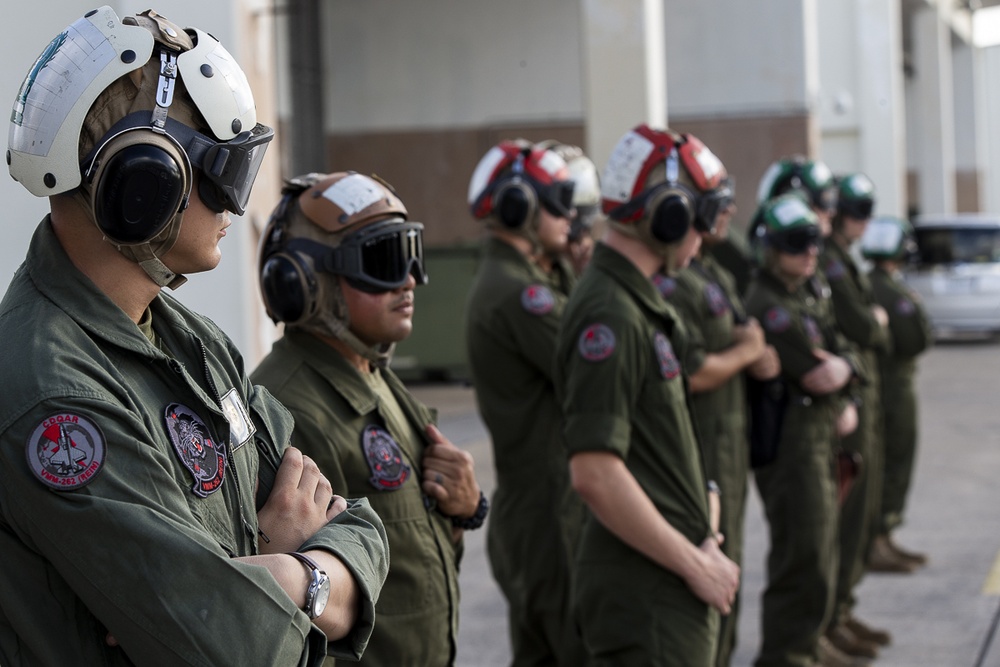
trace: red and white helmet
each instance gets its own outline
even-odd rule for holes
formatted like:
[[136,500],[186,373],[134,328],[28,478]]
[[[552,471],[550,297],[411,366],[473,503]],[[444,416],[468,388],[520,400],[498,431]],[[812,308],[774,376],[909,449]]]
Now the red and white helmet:
[[681,134],[665,129],[658,129],[642,124],[627,132],[619,141],[612,153],[601,177],[602,208],[609,217],[620,222],[636,222],[647,214],[647,191],[659,185],[664,181],[651,182],[651,177],[658,166],[663,165],[665,170],[665,182],[683,185],[692,189],[695,198],[718,188],[727,176],[727,172],[720,159],[696,137],[690,134]]
[[[573,204],[573,185],[566,162],[555,152],[523,140],[505,140],[490,149],[477,164],[470,181],[468,193],[468,203],[474,218],[484,219],[494,216],[505,217],[501,201],[503,194],[511,191],[509,185],[525,186],[517,188],[529,198],[534,197],[538,204],[554,214],[569,218]],[[506,221],[507,226],[519,226]]]

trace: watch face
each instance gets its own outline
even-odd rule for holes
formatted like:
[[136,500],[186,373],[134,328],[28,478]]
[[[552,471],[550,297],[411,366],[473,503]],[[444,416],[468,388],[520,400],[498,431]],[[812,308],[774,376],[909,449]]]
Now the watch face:
[[313,606],[313,610],[316,617],[320,616],[326,608],[329,598],[331,590],[329,577],[324,574],[320,583]]

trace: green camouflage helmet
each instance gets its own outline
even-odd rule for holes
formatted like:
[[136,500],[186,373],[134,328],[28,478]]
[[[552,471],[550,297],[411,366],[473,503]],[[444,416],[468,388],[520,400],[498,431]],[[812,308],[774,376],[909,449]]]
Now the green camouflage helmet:
[[832,172],[826,164],[817,160],[810,160],[802,156],[793,156],[778,160],[770,165],[760,181],[757,198],[758,204],[762,204],[775,197],[790,192],[800,192],[813,207],[823,210],[835,210],[837,194],[836,183]]
[[851,173],[838,178],[837,210],[838,216],[844,216],[860,220],[866,220],[871,218],[874,208],[874,196],[875,190],[874,185],[868,177],[861,173]]
[[860,247],[862,255],[866,258],[872,260],[902,260],[915,251],[916,247],[912,225],[906,220],[889,216],[881,216],[872,220],[869,224],[860,240]]

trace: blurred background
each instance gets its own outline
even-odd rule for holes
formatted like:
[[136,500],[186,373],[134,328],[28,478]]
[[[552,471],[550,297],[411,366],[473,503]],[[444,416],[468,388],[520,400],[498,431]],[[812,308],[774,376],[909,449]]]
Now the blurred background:
[[[837,173],[864,171],[877,185],[876,213],[905,217],[962,212],[1000,215],[1000,6],[1000,0],[550,0],[420,0],[173,0],[155,9],[181,25],[201,27],[219,38],[246,70],[255,93],[259,120],[277,129],[246,215],[229,229],[220,269],[191,279],[175,296],[216,321],[234,338],[252,368],[278,334],[258,303],[255,257],[258,235],[278,197],[282,179],[310,171],[354,170],[378,174],[394,185],[414,220],[424,222],[431,284],[418,290],[414,336],[399,346],[393,366],[404,376],[464,378],[463,303],[475,264],[480,228],[467,212],[466,193],[472,169],[488,148],[503,138],[553,139],[582,146],[600,169],[618,138],[637,123],[648,122],[695,134],[721,158],[736,181],[737,224],[745,223],[755,209],[757,183],[771,161],[795,153],[824,161]],[[52,37],[95,5],[73,0],[49,0],[43,5],[20,4],[0,47],[5,65],[0,74],[0,100],[12,105],[23,78]],[[5,289],[48,205],[8,178],[0,178],[0,198],[8,220],[0,250],[0,289]],[[145,10],[148,2],[110,2],[119,16]]]

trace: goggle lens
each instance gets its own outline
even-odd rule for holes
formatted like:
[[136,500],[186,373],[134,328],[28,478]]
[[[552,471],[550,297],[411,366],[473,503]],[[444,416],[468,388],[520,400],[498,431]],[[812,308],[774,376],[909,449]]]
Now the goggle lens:
[[208,206],[217,212],[221,212],[227,209],[239,215],[244,213],[255,180],[266,152],[267,145],[273,138],[274,134],[272,128],[258,123],[252,130],[241,133],[228,142],[217,143],[208,148],[199,164],[201,168],[204,182],[210,183],[213,187],[199,189]]
[[773,236],[771,243],[778,251],[792,255],[799,255],[807,252],[814,247],[819,247],[820,241],[820,235],[818,227],[811,225],[782,232]]

